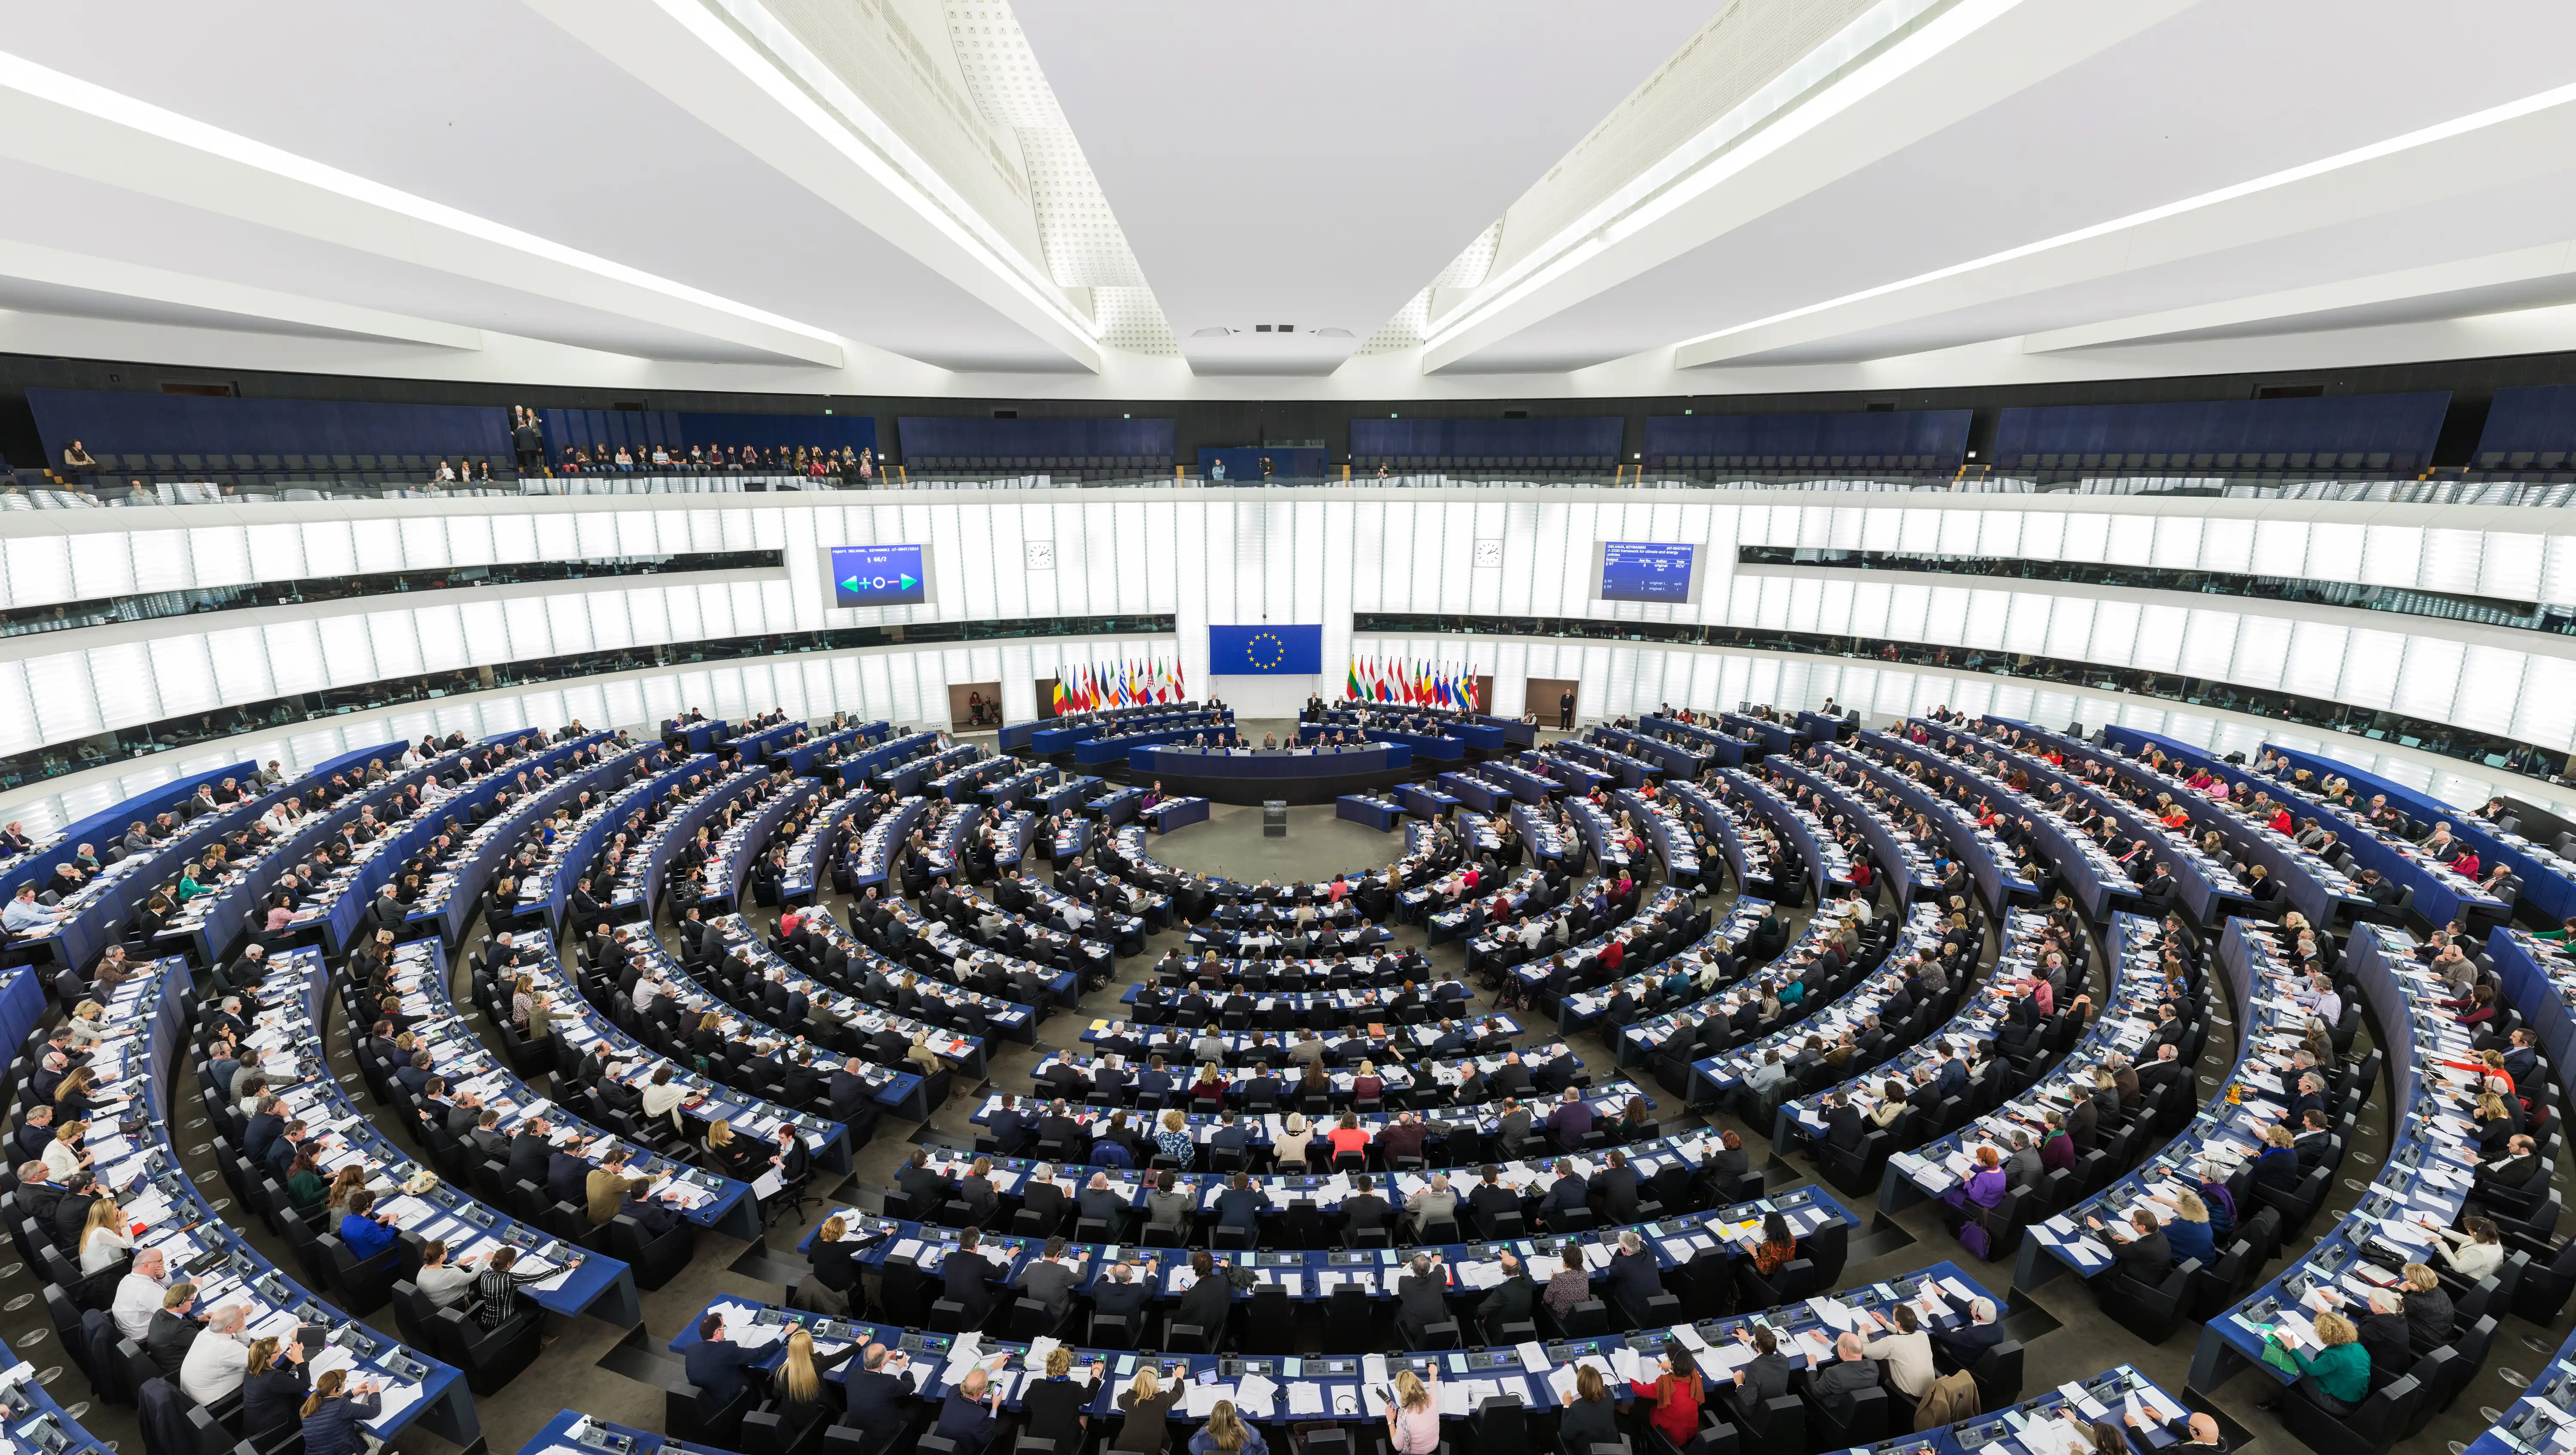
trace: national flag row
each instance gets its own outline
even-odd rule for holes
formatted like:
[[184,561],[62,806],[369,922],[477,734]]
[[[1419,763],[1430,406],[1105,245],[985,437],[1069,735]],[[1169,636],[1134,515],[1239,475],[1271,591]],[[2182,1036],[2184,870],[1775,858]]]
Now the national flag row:
[[1107,708],[1186,701],[1185,679],[1178,662],[1132,661],[1116,663],[1087,663],[1060,672],[1051,700],[1056,715]]
[[1467,669],[1405,659],[1352,658],[1346,681],[1345,700],[1446,707],[1462,711],[1482,711],[1475,678]]

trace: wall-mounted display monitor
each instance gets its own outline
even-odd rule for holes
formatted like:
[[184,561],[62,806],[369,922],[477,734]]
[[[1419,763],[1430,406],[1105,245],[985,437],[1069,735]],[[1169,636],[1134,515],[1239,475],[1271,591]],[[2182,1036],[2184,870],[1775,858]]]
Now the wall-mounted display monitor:
[[828,568],[836,608],[879,607],[925,603],[929,598],[924,549],[920,544],[828,548]]
[[1594,580],[1598,583],[1595,599],[1679,604],[1698,601],[1694,545],[1610,541],[1597,543]]

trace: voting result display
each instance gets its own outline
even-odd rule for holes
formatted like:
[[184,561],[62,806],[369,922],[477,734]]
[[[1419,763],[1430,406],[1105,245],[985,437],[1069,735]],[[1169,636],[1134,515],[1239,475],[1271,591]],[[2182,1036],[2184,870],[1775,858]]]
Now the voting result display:
[[829,547],[827,564],[836,608],[873,607],[920,604],[929,600],[924,548],[918,545]]
[[1596,599],[1608,601],[1635,601],[1679,604],[1698,600],[1694,572],[1695,546],[1684,544],[1607,541],[1596,545]]

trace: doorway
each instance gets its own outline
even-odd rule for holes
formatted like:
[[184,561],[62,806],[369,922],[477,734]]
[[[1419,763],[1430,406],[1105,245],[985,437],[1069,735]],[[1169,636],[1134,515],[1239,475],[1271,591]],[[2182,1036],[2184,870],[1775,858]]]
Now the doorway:
[[1569,730],[1580,714],[1579,680],[1532,677],[1526,681],[1526,711],[1534,715],[1542,726]]

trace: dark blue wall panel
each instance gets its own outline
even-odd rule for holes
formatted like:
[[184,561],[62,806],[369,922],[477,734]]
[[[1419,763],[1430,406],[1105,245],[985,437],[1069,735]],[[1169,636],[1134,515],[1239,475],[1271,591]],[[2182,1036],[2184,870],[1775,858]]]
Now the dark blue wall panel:
[[338,454],[509,457],[508,411],[492,407],[231,398],[29,388],[27,395],[49,458],[58,462],[65,444],[80,439],[91,454]]
[[2576,386],[2556,385],[2500,389],[2496,392],[2476,450],[2476,464],[2487,469],[2508,464],[2504,457],[2515,454],[2556,454],[2562,462],[2570,451],[2576,451]]
[[[2447,390],[2417,393],[2287,399],[2013,408],[2001,412],[1993,456],[1999,469],[2030,465],[2034,456],[2080,457],[2087,455],[2162,454],[2171,464],[2192,464],[2197,456],[2233,455],[2235,459],[2207,461],[2217,467],[2260,468],[2269,455],[2365,456],[2347,465],[2412,472],[2428,464],[2450,402]],[[2334,459],[2312,460],[2313,465],[2333,465]]]
[[1714,457],[1778,457],[1847,456],[1928,458],[1942,468],[1953,468],[1964,460],[1973,412],[1968,410],[1732,415],[1651,416],[1645,422],[1644,453],[1649,461]]
[[1201,477],[1211,477],[1213,464],[1222,459],[1227,483],[1257,483],[1262,479],[1261,462],[1265,456],[1272,462],[1274,480],[1316,480],[1324,477],[1329,467],[1329,451],[1319,447],[1232,446],[1199,448],[1198,464]]
[[930,459],[1087,459],[1147,457],[1167,466],[1175,455],[1176,423],[1170,419],[1041,418],[985,419],[951,417],[902,417],[896,422],[906,461]]
[[1612,463],[1620,456],[1624,422],[1618,417],[1562,417],[1522,419],[1354,419],[1351,423],[1351,457],[1356,463],[1378,459],[1495,458],[1574,459]]

